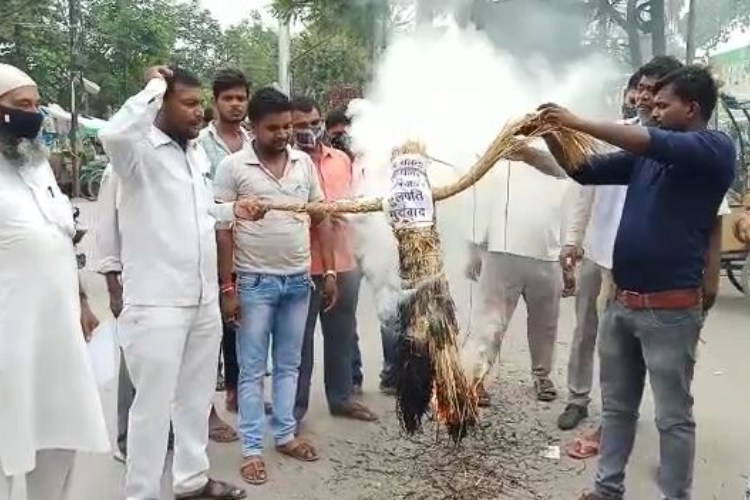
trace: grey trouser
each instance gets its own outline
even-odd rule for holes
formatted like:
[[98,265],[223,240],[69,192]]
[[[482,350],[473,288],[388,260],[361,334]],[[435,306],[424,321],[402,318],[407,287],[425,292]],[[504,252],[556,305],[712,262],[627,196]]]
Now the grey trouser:
[[684,500],[690,498],[695,448],[695,427],[691,389],[698,340],[704,317],[700,308],[685,310],[631,310],[614,301],[607,309],[602,322],[599,341],[600,375],[603,408],[602,417],[602,435],[596,483],[597,493],[618,499],[623,498],[625,470],[633,446],[646,372],[653,392],[657,426],[660,436],[660,457],[659,484],[663,497],[668,500]]
[[527,307],[527,333],[531,357],[532,373],[535,378],[547,378],[551,372],[558,325],[559,308],[562,290],[562,272],[558,261],[545,261],[503,253],[485,252],[479,282],[481,297],[481,302],[476,330],[468,337],[467,348],[470,359],[480,361],[474,368],[474,375],[480,377],[486,374],[499,356],[503,337],[520,298],[523,297]]
[[606,270],[590,260],[584,258],[578,270],[576,295],[575,300],[576,322],[568,362],[568,381],[569,403],[584,407],[590,403],[590,393],[592,388],[594,357],[599,321],[598,300],[602,286],[602,275]]
[[311,295],[306,327],[303,343],[294,414],[298,422],[304,418],[308,410],[314,359],[314,333],[318,318],[320,317],[324,343],[324,383],[329,409],[334,411],[343,409],[349,402],[351,396],[353,380],[352,371],[352,360],[355,351],[357,290],[359,283],[358,271],[339,273],[338,279],[339,301],[329,312],[323,312],[322,277],[313,275],[315,287]]
[[117,446],[119,450],[123,455],[127,455],[127,441],[129,413],[135,396],[135,389],[129,375],[124,357],[121,353],[120,362],[120,368],[118,380],[117,405]]

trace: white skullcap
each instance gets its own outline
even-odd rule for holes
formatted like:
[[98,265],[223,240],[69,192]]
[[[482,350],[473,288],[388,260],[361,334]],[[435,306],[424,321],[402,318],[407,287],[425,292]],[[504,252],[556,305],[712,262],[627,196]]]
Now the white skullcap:
[[31,86],[36,87],[37,85],[31,77],[22,71],[15,67],[7,64],[0,63],[0,98],[9,92],[17,89],[23,87]]

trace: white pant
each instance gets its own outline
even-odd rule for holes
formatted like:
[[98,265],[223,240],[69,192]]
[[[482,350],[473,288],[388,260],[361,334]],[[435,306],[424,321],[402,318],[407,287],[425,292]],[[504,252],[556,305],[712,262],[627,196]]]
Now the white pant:
[[476,330],[469,335],[466,349],[474,376],[481,377],[487,374],[500,354],[502,341],[519,300],[522,296],[527,306],[527,335],[531,357],[532,373],[535,378],[547,378],[551,372],[557,331],[559,308],[563,285],[561,269],[559,263],[494,252],[484,252],[480,280],[481,305]]
[[[26,495],[19,498],[22,500],[64,500],[67,496],[71,474],[75,456],[75,452],[71,450],[41,450],[36,453],[36,468],[25,475]],[[0,474],[0,500],[11,500],[14,481],[14,477],[10,477]]]
[[129,415],[129,429],[127,441],[127,470],[125,484],[126,500],[152,500],[160,498],[160,482],[164,465],[171,419],[174,432],[173,488],[175,494],[191,492],[202,487],[208,479],[209,462],[207,454],[208,436],[208,420],[216,379],[216,361],[218,357],[222,329],[218,301],[198,307],[160,307],[126,306],[118,320],[118,332],[123,352],[136,393]]

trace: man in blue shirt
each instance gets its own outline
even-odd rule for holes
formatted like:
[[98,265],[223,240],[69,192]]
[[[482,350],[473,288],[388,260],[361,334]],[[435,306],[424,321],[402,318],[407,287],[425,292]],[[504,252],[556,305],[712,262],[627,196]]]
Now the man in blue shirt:
[[544,137],[552,153],[569,175],[580,184],[629,186],[614,249],[613,274],[617,290],[616,300],[608,309],[601,327],[599,351],[603,412],[601,453],[596,480],[596,491],[581,497],[586,500],[623,499],[626,464],[632,449],[646,372],[653,390],[660,441],[659,485],[664,499],[679,500],[690,498],[695,447],[695,426],[691,390],[697,343],[703,319],[701,286],[709,240],[719,206],[734,176],[735,150],[731,138],[719,132],[705,130],[717,102],[717,86],[707,69],[691,66],[673,72],[658,82],[653,117],[659,128],[620,125],[583,119],[556,105],[541,106],[542,121],[583,132],[623,149],[617,153],[593,156],[580,168],[568,164],[555,135]]

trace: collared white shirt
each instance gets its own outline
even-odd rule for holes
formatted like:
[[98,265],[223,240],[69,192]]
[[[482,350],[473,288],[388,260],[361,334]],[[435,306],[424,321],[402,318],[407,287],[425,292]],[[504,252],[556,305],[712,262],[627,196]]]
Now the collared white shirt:
[[120,191],[118,178],[111,164],[108,164],[102,175],[96,206],[96,221],[93,232],[94,241],[93,256],[93,270],[100,274],[104,274],[122,271],[122,264],[120,258],[121,247],[118,217],[119,195]]
[[[201,132],[197,140],[204,149],[207,155],[211,165],[211,178],[214,179],[217,167],[225,158],[233,153],[216,129],[215,123],[212,120]],[[243,127],[239,127],[242,140],[242,146],[241,150],[252,149],[252,137]]]
[[153,125],[167,87],[162,79],[154,79],[138,94],[130,98],[98,134],[120,181],[118,217],[121,240],[122,279],[125,305],[166,306],[194,306],[218,299],[217,256],[215,236],[215,222],[233,220],[233,204],[215,205],[213,198],[210,177],[210,163],[203,148],[193,140],[184,149]]
[[494,179],[492,204],[485,234],[488,251],[516,255],[544,261],[557,261],[560,252],[562,236],[572,199],[569,195],[573,186],[571,180],[555,178],[541,173],[532,167],[520,162],[504,162],[498,168],[498,173]]

